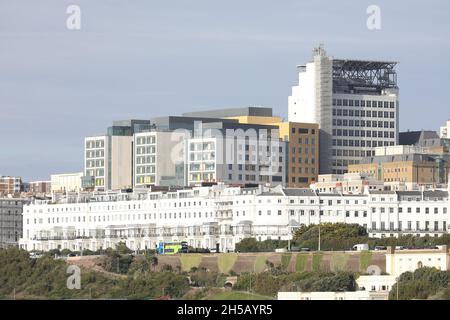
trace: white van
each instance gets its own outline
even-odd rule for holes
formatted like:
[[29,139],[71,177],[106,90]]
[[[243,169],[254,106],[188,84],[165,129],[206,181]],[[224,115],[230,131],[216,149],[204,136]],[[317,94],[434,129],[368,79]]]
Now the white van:
[[357,244],[352,247],[352,250],[357,251],[369,250],[369,245],[367,244]]

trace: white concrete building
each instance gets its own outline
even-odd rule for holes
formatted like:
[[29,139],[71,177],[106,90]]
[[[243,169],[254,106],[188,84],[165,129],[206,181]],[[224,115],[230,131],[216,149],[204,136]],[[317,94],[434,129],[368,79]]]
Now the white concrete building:
[[449,269],[450,255],[447,246],[443,245],[436,249],[397,250],[392,247],[387,247],[386,258],[386,267],[385,269],[387,274],[383,275],[380,274],[364,275],[359,276],[356,282],[358,286],[358,290],[373,292],[384,292],[389,293],[401,274],[405,272],[413,272],[418,269],[424,267],[430,267],[445,271]]
[[421,250],[393,250],[391,247],[386,254],[386,272],[396,277],[407,271],[412,272],[421,267],[432,267],[444,271],[448,270],[450,261],[450,255],[446,246],[441,246],[437,249]]
[[179,185],[185,185],[184,172],[181,177],[177,177],[177,165],[184,167],[184,157],[185,139],[189,137],[185,133],[177,132],[161,132],[151,131],[147,132],[138,133],[134,135],[134,166],[133,170],[134,174],[134,186],[165,185],[164,180],[179,180]]
[[268,239],[289,240],[292,236],[292,232],[301,225],[317,224],[321,222],[331,222],[356,223],[366,228],[371,237],[397,236],[403,234],[439,236],[448,232],[449,220],[449,200],[448,191],[396,192],[369,191],[360,195],[349,195],[317,193],[309,189],[270,188],[264,187],[248,188],[218,185],[210,187],[198,187],[162,192],[158,192],[147,189],[137,190],[133,193],[113,192],[72,195],[54,202],[36,202],[24,207],[24,229],[21,244],[26,250],[61,248],[78,249],[82,247],[93,250],[114,246],[122,240],[132,249],[152,248],[160,241],[187,241],[194,247],[214,248],[218,242],[221,250],[233,250],[236,243],[245,238],[253,237],[260,241]]
[[449,139],[450,139],[450,120],[447,120],[446,124],[444,126],[440,127],[440,138]]
[[374,156],[385,156],[396,155],[417,154],[430,154],[430,152],[428,148],[419,146],[409,145],[393,145],[395,146],[380,147],[374,148],[375,152]]
[[81,178],[84,176],[84,172],[79,172],[75,173],[51,174],[51,192],[54,193],[56,192],[60,193],[73,192],[78,192],[82,190]]
[[362,194],[367,188],[371,191],[377,190],[379,191],[384,190],[384,183],[375,179],[370,175],[365,174],[361,173],[346,173],[344,174],[329,174],[319,175],[317,180],[318,181],[310,185],[310,189],[317,190],[323,193],[333,193],[356,194]]
[[364,157],[374,155],[374,147],[387,146],[398,144],[398,125],[399,103],[398,90],[396,78],[395,62],[367,61],[340,59],[335,59],[328,56],[322,46],[314,50],[314,60],[299,68],[298,85],[294,86],[288,100],[288,113],[289,121],[296,122],[318,123],[320,131],[320,174],[341,174],[347,172],[348,164],[356,164]]
[[355,280],[358,286],[358,290],[362,291],[377,292],[384,292],[389,293],[389,292],[397,281],[397,276],[393,275],[361,275]]
[[278,292],[278,300],[388,300],[388,292],[382,292],[360,291],[348,291],[346,292]]

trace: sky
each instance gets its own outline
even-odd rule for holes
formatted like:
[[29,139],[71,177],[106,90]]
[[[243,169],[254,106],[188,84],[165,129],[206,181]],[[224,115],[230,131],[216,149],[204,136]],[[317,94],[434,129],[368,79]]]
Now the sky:
[[[397,68],[400,93],[400,130],[438,130],[450,116],[450,46],[448,38],[450,31],[450,2],[446,0],[427,1],[341,0],[282,0],[169,0],[165,1],[143,0],[0,0],[0,175],[21,175],[25,181],[50,179],[50,174],[83,171],[83,142],[85,136],[104,133],[113,120],[132,119],[147,119],[155,116],[178,115],[184,112],[218,108],[260,105],[274,108],[274,114],[287,118],[287,98],[297,80],[296,65],[308,62],[312,56],[312,49],[322,42],[330,56],[337,58],[388,60],[400,62]],[[68,5],[78,5],[81,10],[81,30],[69,30],[65,24],[70,15],[66,13]],[[366,23],[369,16],[366,11],[369,5],[379,5],[381,17],[381,30],[368,30]]]

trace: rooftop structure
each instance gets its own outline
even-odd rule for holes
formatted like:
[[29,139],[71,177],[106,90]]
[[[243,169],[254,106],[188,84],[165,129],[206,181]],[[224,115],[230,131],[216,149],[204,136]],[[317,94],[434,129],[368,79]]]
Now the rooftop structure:
[[399,145],[411,145],[425,147],[429,147],[435,145],[440,145],[440,138],[436,131],[430,131],[423,130],[419,131],[415,131],[399,132]]
[[357,93],[376,93],[381,94],[383,90],[391,88],[394,89],[398,89],[397,82],[397,74],[395,68],[398,62],[361,60],[339,59],[333,59],[333,93],[348,93],[352,94]]
[[231,108],[212,110],[192,112],[183,113],[183,116],[188,117],[198,117],[219,118],[236,117],[249,116],[268,117],[272,117],[272,108],[264,107],[258,107],[249,107]]

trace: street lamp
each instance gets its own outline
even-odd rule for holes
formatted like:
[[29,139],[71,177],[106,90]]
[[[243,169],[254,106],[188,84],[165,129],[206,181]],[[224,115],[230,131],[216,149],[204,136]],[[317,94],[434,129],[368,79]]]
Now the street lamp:
[[318,232],[319,232],[318,239],[318,251],[322,250],[321,249],[321,231],[320,227],[321,223],[321,212],[319,209],[319,217]]
[[322,250],[321,249],[321,237],[320,222],[320,218],[319,220],[319,224],[318,229],[319,233],[318,238],[318,251]]
[[396,299],[399,300],[399,277],[396,277]]

